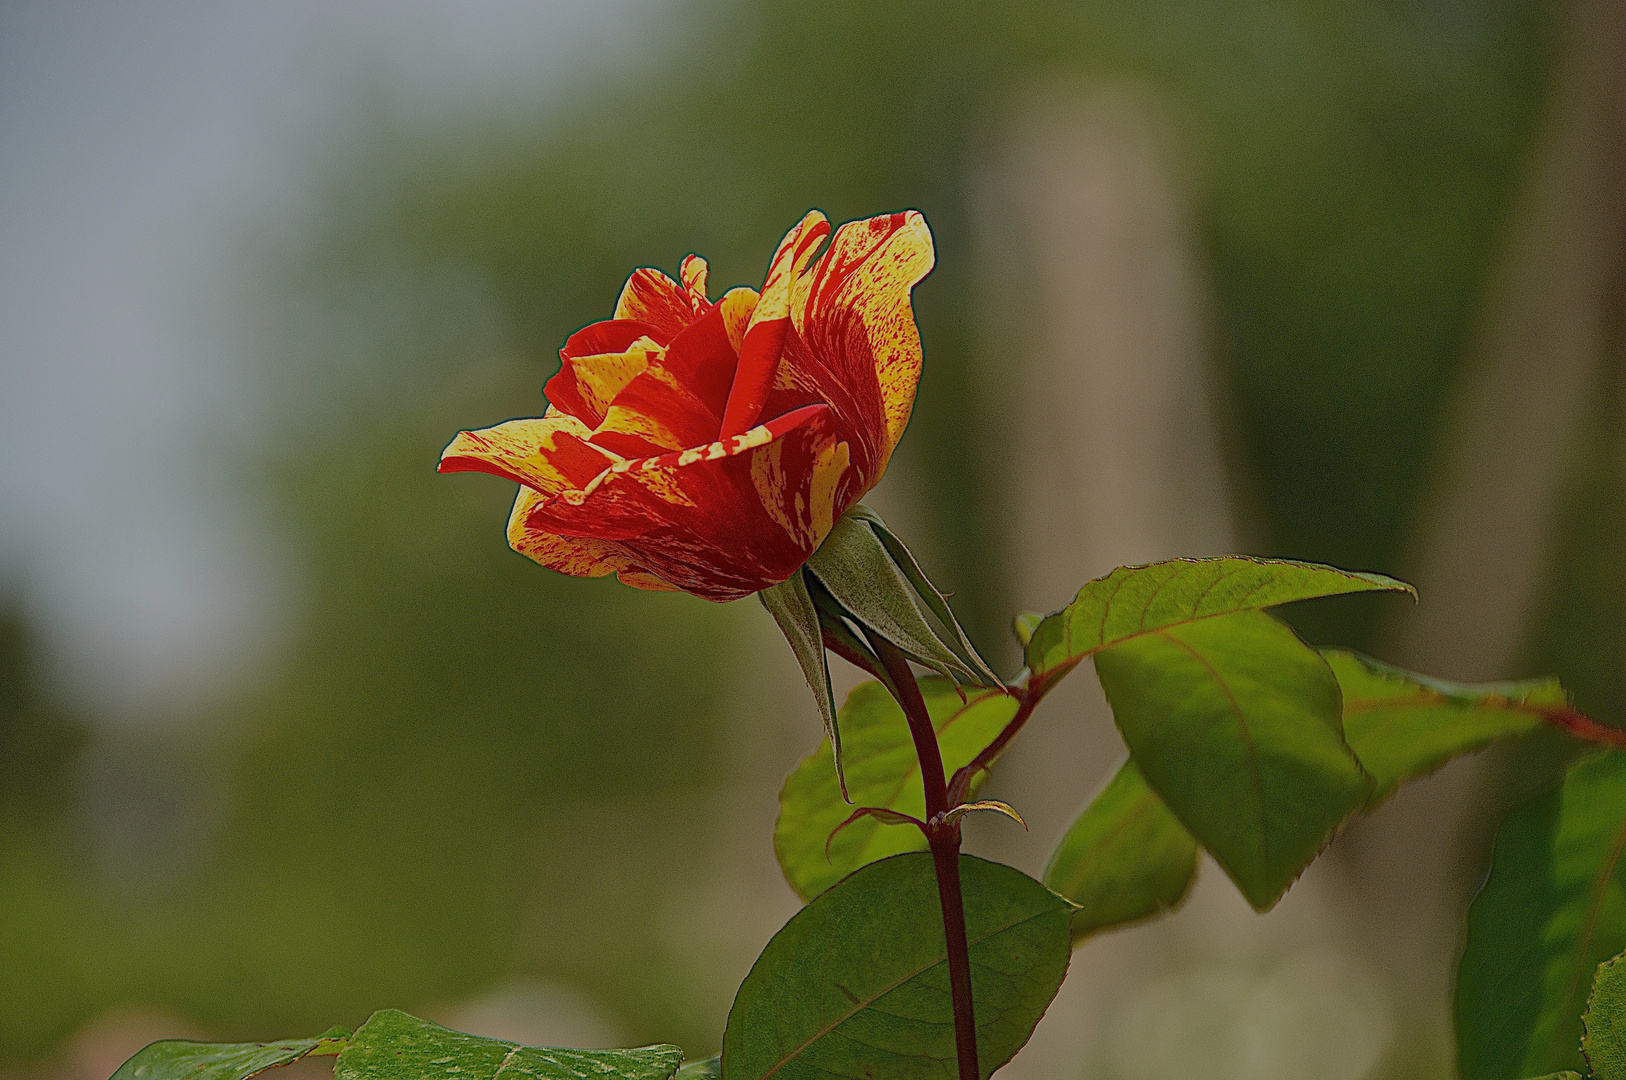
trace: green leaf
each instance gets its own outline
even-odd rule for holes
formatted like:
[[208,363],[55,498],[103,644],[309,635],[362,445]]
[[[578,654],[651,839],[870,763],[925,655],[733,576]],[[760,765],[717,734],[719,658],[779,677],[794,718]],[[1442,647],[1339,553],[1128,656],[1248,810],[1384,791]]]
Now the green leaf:
[[1084,585],[1070,605],[1048,616],[1033,630],[1026,649],[1027,665],[1037,678],[1058,679],[1082,659],[1112,645],[1137,636],[1207,618],[1260,609],[1301,600],[1362,591],[1402,591],[1415,594],[1410,586],[1382,575],[1347,571],[1317,564],[1236,556],[1202,559],[1179,559],[1142,566],[1123,567]]
[[[866,865],[810,902],[773,937],[741,985],[727,1023],[722,1059],[724,1080],[826,1080],[830,1076],[885,1080],[954,1079],[956,1058],[949,981],[937,887],[930,854],[909,853]],[[982,1077],[988,1077],[1023,1045],[1064,979],[1070,954],[1069,903],[1015,869],[968,856],[960,857]]]
[[317,1038],[266,1043],[209,1043],[186,1040],[166,1040],[152,1043],[127,1060],[113,1075],[111,1080],[243,1080],[271,1068],[289,1064],[307,1056],[329,1054],[350,1034],[347,1029],[335,1028]]
[[1410,673],[1347,650],[1322,650],[1337,679],[1343,696],[1344,738],[1377,782],[1368,809],[1387,799],[1402,782],[1433,772],[1457,755],[1478,751],[1499,738],[1524,734],[1543,726],[1538,706],[1566,706],[1568,697],[1555,678],[1492,684],[1458,684]]
[[1344,819],[1365,804],[1374,784],[1342,737],[1339,687],[1327,663],[1285,625],[1262,611],[1247,611],[1171,626],[1126,640],[1095,655],[1097,671],[1119,727],[1144,778],[1260,911],[1270,908],[1323,847]]
[[721,1060],[720,1055],[715,1055],[709,1058],[685,1063],[674,1076],[673,1080],[719,1080],[721,1073]]
[[844,764],[840,732],[836,720],[836,711],[819,617],[802,572],[798,571],[783,582],[759,592],[757,597],[774,619],[793,651],[819,707],[828,738],[835,748],[834,765],[839,782]]
[[[866,516],[849,513],[840,517],[815,554],[808,561],[807,568],[836,600],[847,616],[888,640],[911,657],[944,676],[979,685],[999,685],[999,679],[978,669],[977,660],[959,655],[957,639],[952,645],[932,624],[925,606],[936,606],[928,597],[942,597],[928,582],[925,596],[914,585],[909,574],[895,559]],[[964,638],[956,623],[944,624],[948,639]]]
[[337,1059],[334,1080],[492,1080],[497,1076],[545,1080],[667,1080],[678,1070],[683,1052],[674,1045],[659,1045],[636,1049],[586,1050],[532,1047],[457,1032],[395,1010],[381,1010],[367,1020]]
[[1596,1080],[1626,1080],[1626,966],[1618,956],[1599,965],[1583,1022],[1582,1048],[1587,1062]]
[[1583,1065],[1579,1050],[1582,1006],[1589,979],[1599,963],[1626,949],[1626,878],[1621,859],[1626,847],[1626,754],[1608,750],[1575,763],[1558,789],[1512,812],[1497,835],[1490,876],[1469,910],[1466,945],[1458,970],[1455,1005],[1460,1070],[1464,1080],[1507,1080]]
[[1586,1080],[1581,1074],[1570,1070],[1557,1072],[1551,1073],[1541,1077],[1533,1078],[1531,1080]]
[[[843,801],[834,773],[828,739],[788,777],[780,794],[780,812],[774,829],[774,847],[786,879],[803,899],[812,898],[862,865],[902,852],[924,850],[926,841],[914,827],[889,825],[866,816],[830,836],[851,814],[854,808]],[[899,706],[881,684],[867,681],[851,691],[840,713],[848,791],[855,805],[877,807],[923,819],[925,811],[918,761],[906,721]],[[919,683],[936,730],[947,776],[971,761],[1001,731],[1017,711],[1017,700],[1000,690],[968,690],[964,702],[950,680],[926,676]],[[973,780],[973,793],[987,777],[983,774]]]
[[1180,904],[1195,878],[1199,845],[1146,782],[1132,759],[1128,759],[1067,830],[1050,859],[1042,877],[1045,885],[1079,905],[1070,922],[1075,945],[1097,931],[1153,917]]

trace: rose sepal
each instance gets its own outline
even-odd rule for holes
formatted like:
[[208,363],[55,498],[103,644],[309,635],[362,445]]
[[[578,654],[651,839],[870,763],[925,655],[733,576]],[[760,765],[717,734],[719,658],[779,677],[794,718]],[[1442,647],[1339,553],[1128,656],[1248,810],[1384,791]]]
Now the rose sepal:
[[787,579],[758,593],[759,600],[768,611],[791,647],[817,703],[832,747],[836,770],[844,798],[846,791],[842,762],[840,734],[836,719],[837,712],[829,673],[820,614],[810,594],[804,569],[799,569]]
[[806,569],[839,608],[840,617],[889,641],[915,661],[958,683],[996,687],[1004,684],[980,656],[954,616],[945,596],[928,580],[909,550],[874,512],[860,503],[836,521],[827,537],[806,564]]

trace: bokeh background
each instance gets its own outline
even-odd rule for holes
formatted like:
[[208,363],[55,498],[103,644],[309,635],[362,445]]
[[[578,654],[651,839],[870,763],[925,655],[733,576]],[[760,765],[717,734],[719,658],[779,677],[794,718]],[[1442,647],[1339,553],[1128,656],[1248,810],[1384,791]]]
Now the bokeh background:
[[[569,1046],[679,1042],[695,1055],[716,1051],[734,984],[795,905],[768,844],[778,781],[820,736],[788,652],[760,610],[556,577],[507,552],[501,536],[512,487],[487,476],[436,477],[435,455],[455,430],[537,412],[565,334],[607,313],[629,268],[707,254],[716,284],[757,283],[775,241],[811,205],[839,220],[918,206],[936,234],[938,269],[915,293],[928,362],[909,436],[873,502],[911,542],[991,655],[1014,667],[1010,613],[1061,606],[1080,583],[1122,562],[1236,550],[1391,572],[1417,582],[1424,601],[1333,600],[1286,613],[1305,636],[1462,679],[1558,673],[1598,719],[1626,723],[1626,440],[1621,421],[1626,295],[1626,6],[1616,0],[895,0],[353,0],[0,2],[0,799],[0,1078],[101,1078],[150,1038],[302,1036],[392,1005],[484,1034]],[[1179,915],[1093,941],[1011,1077],[1408,1079],[1452,1075],[1448,996],[1457,931],[1499,810],[1548,779],[1564,748],[1540,738],[1447,769],[1349,830],[1272,914],[1253,916],[1213,865]],[[1122,750],[1085,671],[1036,719],[994,783],[1034,825],[974,824],[969,847],[1033,871]]]

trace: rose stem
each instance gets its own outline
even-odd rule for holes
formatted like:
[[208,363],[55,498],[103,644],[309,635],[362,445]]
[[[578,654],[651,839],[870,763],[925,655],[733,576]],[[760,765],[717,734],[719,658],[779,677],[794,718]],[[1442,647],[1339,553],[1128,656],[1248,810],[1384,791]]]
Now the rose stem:
[[914,675],[904,654],[892,643],[865,628],[865,634],[874,653],[888,672],[909,726],[921,768],[925,801],[927,837],[936,873],[945,934],[960,1080],[980,1080],[969,953],[959,869],[960,823],[946,819],[950,806],[937,736]]

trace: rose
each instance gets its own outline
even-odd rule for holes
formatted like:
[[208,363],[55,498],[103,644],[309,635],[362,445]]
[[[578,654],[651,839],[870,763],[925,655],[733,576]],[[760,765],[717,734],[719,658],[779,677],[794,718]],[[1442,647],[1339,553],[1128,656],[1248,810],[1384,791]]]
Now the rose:
[[911,305],[911,291],[935,261],[930,231],[918,211],[906,211],[844,224],[816,260],[817,247],[831,232],[826,217],[814,210],[786,235],[773,256],[761,293],[740,286],[713,303],[706,295],[707,263],[693,254],[683,260],[680,285],[656,269],[638,269],[627,279],[612,317],[571,334],[561,350],[562,368],[543,388],[550,405],[544,415],[459,433],[442,453],[440,472],[484,471],[521,484],[508,526],[510,546],[544,566],[576,577],[615,574],[626,584],[645,589],[679,589],[715,601],[733,600],[784,581],[807,561],[839,518],[879,481],[908,421],[920,373],[921,347]]

